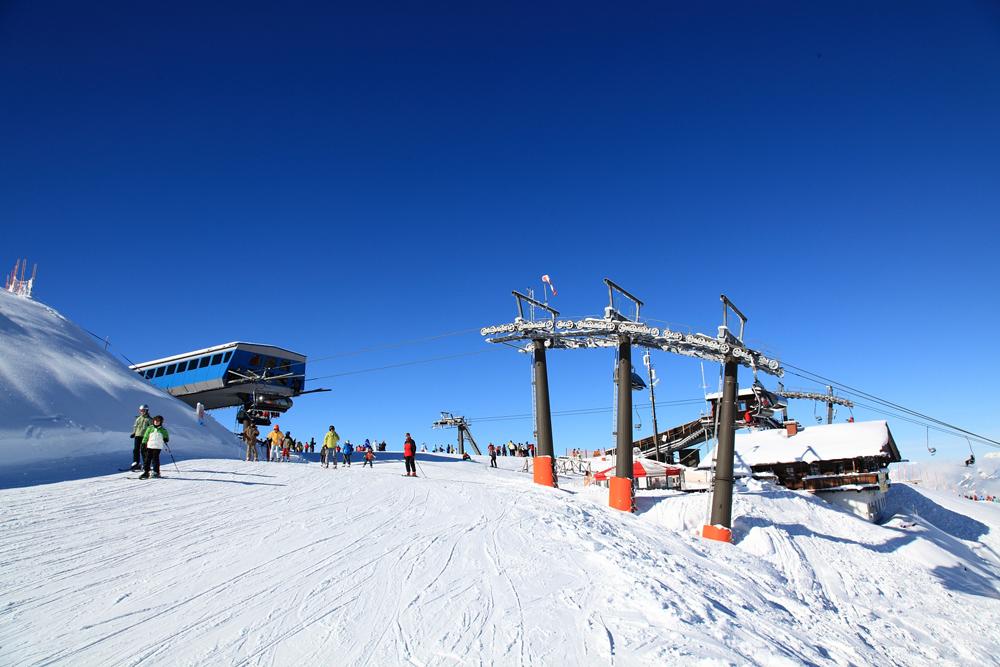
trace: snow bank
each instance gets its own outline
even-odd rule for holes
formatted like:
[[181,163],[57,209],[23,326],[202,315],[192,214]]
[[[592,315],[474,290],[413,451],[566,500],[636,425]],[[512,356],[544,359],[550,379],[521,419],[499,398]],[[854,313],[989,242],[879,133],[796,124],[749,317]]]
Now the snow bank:
[[56,311],[36,301],[0,292],[0,477],[0,486],[66,478],[65,471],[49,475],[53,463],[74,468],[79,476],[107,471],[110,464],[118,466],[130,464],[132,445],[129,436],[139,404],[149,404],[153,415],[162,414],[171,436],[170,446],[176,457],[236,456],[239,450],[234,436],[210,417],[200,426],[191,407],[146,383],[98,345],[91,336]]

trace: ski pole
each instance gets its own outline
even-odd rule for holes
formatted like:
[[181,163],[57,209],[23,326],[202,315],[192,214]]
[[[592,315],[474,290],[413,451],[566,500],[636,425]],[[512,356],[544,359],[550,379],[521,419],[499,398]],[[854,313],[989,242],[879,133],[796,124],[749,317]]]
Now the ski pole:
[[179,468],[176,463],[176,461],[173,456],[168,444],[164,440],[164,446],[165,446],[176,469],[178,473],[180,473]]

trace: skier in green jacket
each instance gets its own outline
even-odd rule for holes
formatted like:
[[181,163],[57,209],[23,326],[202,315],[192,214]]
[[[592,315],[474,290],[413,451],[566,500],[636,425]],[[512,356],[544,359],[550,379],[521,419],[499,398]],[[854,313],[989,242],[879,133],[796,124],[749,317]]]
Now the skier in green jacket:
[[133,440],[134,445],[133,452],[133,463],[131,467],[132,472],[140,470],[140,459],[144,463],[146,454],[143,445],[143,437],[148,427],[152,425],[152,420],[148,415],[149,407],[144,404],[139,406],[139,413],[136,419],[130,436]]

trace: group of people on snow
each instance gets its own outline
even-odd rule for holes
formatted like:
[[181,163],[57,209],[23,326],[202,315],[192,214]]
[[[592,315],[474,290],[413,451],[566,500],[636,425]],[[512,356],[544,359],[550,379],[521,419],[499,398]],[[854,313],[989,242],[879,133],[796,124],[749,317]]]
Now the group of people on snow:
[[149,478],[152,470],[152,477],[160,478],[160,453],[169,440],[169,433],[163,425],[164,419],[160,414],[150,418],[148,405],[139,405],[139,413],[134,422],[130,436],[133,440],[133,461],[131,471],[139,471],[141,458],[143,472],[140,476],[141,480]]

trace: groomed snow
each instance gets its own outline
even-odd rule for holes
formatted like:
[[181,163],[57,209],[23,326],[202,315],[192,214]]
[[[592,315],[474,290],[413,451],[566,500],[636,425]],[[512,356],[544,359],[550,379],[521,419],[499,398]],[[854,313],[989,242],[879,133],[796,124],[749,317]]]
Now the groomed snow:
[[[735,505],[735,546],[697,538],[709,496],[653,492],[640,495],[640,514],[630,515],[606,508],[606,492],[566,478],[564,491],[537,487],[522,473],[442,456],[419,455],[421,478],[404,478],[398,455],[382,453],[374,469],[323,469],[315,463],[247,463],[229,460],[191,460],[163,468],[167,479],[142,481],[117,475],[0,492],[0,591],[0,663],[7,665],[365,665],[537,664],[542,665],[785,664],[996,664],[1000,641],[996,535],[1000,525],[1000,508],[977,507],[973,518],[950,498],[933,499],[906,484],[892,487],[892,520],[883,527],[869,524],[810,496],[759,485],[739,488]],[[501,459],[501,467],[520,468],[521,459]]]

